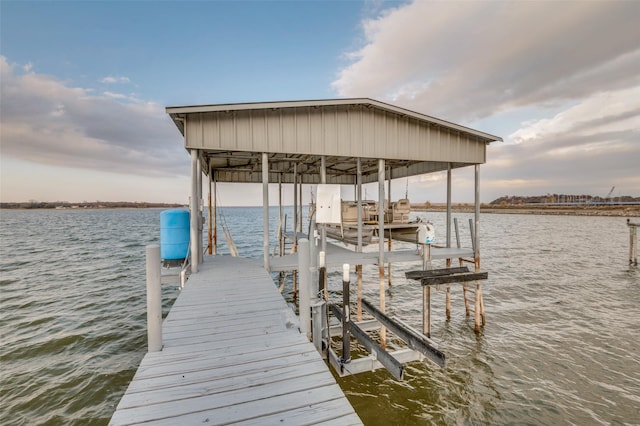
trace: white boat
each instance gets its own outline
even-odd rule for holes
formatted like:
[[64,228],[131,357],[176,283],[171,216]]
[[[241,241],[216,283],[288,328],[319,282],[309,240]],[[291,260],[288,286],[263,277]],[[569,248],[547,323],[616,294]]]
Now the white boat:
[[[415,242],[418,225],[423,222],[419,220],[411,222],[410,218],[411,206],[409,200],[405,198],[392,203],[390,208],[385,205],[384,220],[385,237],[403,241]],[[357,221],[358,217],[357,203],[353,201],[341,201],[341,225],[326,225],[327,236],[338,240],[357,245]],[[371,243],[373,237],[378,235],[379,218],[378,205],[376,201],[364,200],[362,204],[362,236],[363,246]]]

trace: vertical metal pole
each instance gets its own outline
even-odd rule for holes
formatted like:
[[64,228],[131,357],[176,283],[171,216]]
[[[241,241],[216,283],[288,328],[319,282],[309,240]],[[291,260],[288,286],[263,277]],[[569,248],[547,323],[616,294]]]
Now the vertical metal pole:
[[[356,158],[356,196],[357,218],[357,245],[356,250],[359,254],[362,252],[363,240],[363,227],[362,192],[362,165],[361,158]],[[356,265],[357,285],[357,320],[358,322],[362,321],[362,265]]]
[[268,189],[269,179],[269,170],[268,153],[262,153],[262,172],[263,194],[263,245],[264,267],[267,271],[270,270],[269,247],[269,193]]
[[211,165],[209,163],[208,172],[208,254],[211,255],[213,254],[213,230],[212,209],[212,173],[213,173]]
[[217,182],[217,172],[213,170],[213,239],[214,255],[218,255],[218,231],[217,227],[218,217],[217,213],[218,207]]
[[476,269],[479,269],[480,265],[480,252],[479,231],[480,209],[480,165],[476,163],[475,168],[475,230],[474,237],[475,245],[474,249],[475,251],[474,256]]
[[[321,184],[326,184],[327,182],[326,169],[326,158],[325,156],[321,156],[321,163],[320,176]],[[324,224],[322,224],[321,227],[321,242],[322,252],[323,250],[326,254],[326,229]]]
[[298,264],[300,288],[299,311],[301,333],[306,334],[307,338],[311,338],[311,314],[310,310],[311,300],[311,280],[310,269],[309,246],[309,240],[305,239],[301,239],[299,242],[298,252]]
[[356,177],[356,190],[357,224],[357,245],[356,252],[362,252],[363,240],[362,229],[363,225],[362,208],[362,172],[361,159],[357,157],[356,164],[357,168]]
[[350,295],[350,291],[349,287],[350,283],[349,264],[343,264],[343,307],[342,330],[342,363],[348,363],[351,361],[350,346]]
[[[384,267],[384,210],[385,190],[384,186],[385,176],[385,159],[378,159],[378,188],[379,192],[378,197],[378,224],[379,254],[378,258],[379,274],[379,286],[380,308],[384,314],[386,310],[385,296]],[[386,328],[383,326],[380,331],[381,344],[382,348],[386,347]]]
[[293,242],[293,250],[295,253],[298,244],[297,240],[298,222],[298,193],[297,170],[297,163],[294,163],[293,170],[293,186],[294,208],[293,207],[294,214],[293,235],[294,233]]
[[[299,206],[299,218],[298,222],[299,230],[300,232],[302,230],[302,226],[303,208],[303,200],[302,196],[303,192],[302,175],[300,178],[299,191],[299,201],[300,199]],[[308,238],[312,238],[309,235]]]
[[446,247],[449,248],[451,247],[451,229],[452,207],[451,201],[452,191],[452,176],[451,163],[448,163],[447,168],[447,202],[446,225],[447,228],[446,233]]
[[203,243],[203,210],[204,206],[202,194],[202,161],[200,156],[198,154],[197,159],[197,190],[198,198],[197,196],[198,204],[198,258],[200,263],[202,263],[204,254]]
[[357,320],[358,322],[362,321],[362,293],[363,289],[362,280],[362,265],[356,265],[357,283]]
[[282,207],[282,176],[280,173],[278,176],[278,222],[279,236],[278,234],[279,242],[279,246],[278,248],[280,257],[284,255],[284,243],[283,234],[286,229],[283,229],[282,214],[283,214]]
[[191,268],[191,273],[198,273],[199,257],[198,228],[199,224],[198,203],[199,198],[198,196],[197,175],[198,169],[197,165],[198,161],[198,154],[197,150],[193,149],[190,151],[191,159],[191,185],[190,208],[190,234]]
[[147,316],[148,338],[148,352],[156,352],[162,350],[162,305],[161,282],[161,270],[160,249],[160,245],[148,245],[146,248],[146,275],[147,297]]

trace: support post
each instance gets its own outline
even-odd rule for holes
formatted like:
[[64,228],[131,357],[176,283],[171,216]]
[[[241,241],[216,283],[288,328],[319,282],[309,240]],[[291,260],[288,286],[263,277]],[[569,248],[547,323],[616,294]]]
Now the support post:
[[637,257],[637,253],[638,249],[637,248],[638,242],[637,233],[637,229],[640,224],[632,223],[631,224],[630,219],[627,219],[627,224],[629,228],[630,233],[630,237],[629,239],[630,243],[629,248],[629,264],[633,266],[638,266]]
[[357,321],[360,322],[362,321],[362,292],[363,288],[362,281],[362,265],[356,265],[357,285]]
[[198,193],[197,179],[198,165],[198,154],[197,150],[193,149],[190,151],[191,161],[191,185],[190,208],[190,231],[191,273],[198,273],[199,259],[199,249],[200,245],[198,241],[199,215],[198,202],[199,198]]
[[146,248],[146,274],[147,296],[147,317],[148,339],[148,352],[159,352],[162,348],[162,305],[161,282],[161,270],[160,245],[148,245]]
[[200,263],[202,263],[204,258],[203,239],[203,210],[204,206],[202,192],[202,159],[198,154],[197,159],[197,197],[198,207],[197,211],[198,223],[198,258]]
[[301,239],[299,242],[298,253],[298,264],[300,288],[299,309],[300,323],[301,333],[305,334],[309,340],[311,336],[311,314],[310,310],[311,300],[311,280],[310,269],[309,246],[309,240],[305,239]]
[[262,153],[262,173],[263,195],[263,245],[264,267],[268,272],[270,270],[269,247],[269,193],[268,189],[269,179],[269,170],[268,153]]
[[[320,178],[321,184],[327,184],[326,167],[326,157],[321,155],[321,159]],[[321,250],[326,252],[326,231],[325,224],[321,224]]]
[[363,225],[362,208],[362,170],[361,159],[357,157],[356,164],[357,168],[356,177],[356,194],[357,216],[357,245],[356,250],[358,253],[362,252],[363,240],[362,229]]
[[[293,247],[292,252],[296,252],[297,247],[298,243],[297,239],[298,225],[298,221],[299,217],[298,212],[298,198],[297,165],[298,164],[294,163],[293,170],[293,200],[294,204],[293,209],[294,214],[293,215]],[[310,236],[307,237],[310,238]]]
[[319,279],[318,283],[319,293],[326,302],[328,299],[328,295],[326,287],[326,281],[327,277],[326,273],[325,252],[320,250],[319,255]]
[[213,231],[212,208],[212,168],[209,164],[208,171],[208,254],[211,255],[213,254]]
[[283,227],[283,217],[282,202],[283,198],[282,189],[282,176],[283,175],[279,174],[278,179],[278,241],[279,245],[278,248],[279,252],[279,256],[284,256],[284,236],[283,234],[286,230],[286,225],[284,230]]
[[480,251],[479,232],[480,210],[480,165],[476,163],[475,168],[475,215],[475,225],[474,240],[475,244],[474,249],[474,257],[475,261],[476,271],[480,269]]
[[217,256],[217,183],[214,175],[213,190],[213,254]]
[[312,313],[312,323],[313,331],[312,333],[313,343],[317,351],[325,357],[323,345],[323,333],[325,321],[325,308],[326,304],[322,299],[311,305]]
[[342,362],[345,364],[351,362],[350,343],[350,289],[349,264],[343,264],[343,307],[342,330]]
[[452,204],[451,200],[452,194],[452,178],[451,163],[447,163],[447,201],[446,224],[446,247],[449,248],[451,247],[451,230],[452,208]]
[[[363,245],[363,237],[362,233],[363,229],[362,193],[362,167],[361,158],[356,158],[356,195],[357,217],[357,243],[356,252],[361,253]],[[362,265],[356,265],[357,285],[357,320],[358,322],[362,321]]]
[[[378,258],[379,276],[379,287],[380,309],[384,314],[386,310],[385,293],[385,283],[384,276],[385,272],[384,267],[384,210],[385,190],[384,186],[385,176],[385,159],[378,159],[378,188],[379,192],[378,197],[378,226],[379,254]],[[383,325],[380,331],[381,345],[384,349],[386,346],[386,329]]]

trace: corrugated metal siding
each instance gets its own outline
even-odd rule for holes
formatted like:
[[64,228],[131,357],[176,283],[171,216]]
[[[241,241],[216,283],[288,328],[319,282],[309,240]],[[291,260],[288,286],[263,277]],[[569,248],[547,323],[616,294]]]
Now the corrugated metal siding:
[[341,106],[329,106],[318,108],[311,107],[268,110],[251,110],[192,114],[187,117],[186,148],[259,152],[286,153],[375,158],[475,163],[484,163],[485,143],[474,136],[450,130],[441,126],[433,126],[415,119],[372,108]]

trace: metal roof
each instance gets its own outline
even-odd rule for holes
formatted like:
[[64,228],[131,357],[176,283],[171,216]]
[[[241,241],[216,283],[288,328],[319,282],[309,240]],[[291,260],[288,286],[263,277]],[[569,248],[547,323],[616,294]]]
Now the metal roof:
[[319,183],[320,157],[326,157],[327,183],[352,184],[355,180],[356,157],[362,160],[363,183],[377,181],[377,159],[382,158],[390,172],[387,178],[396,178],[446,170],[449,164],[454,168],[484,163],[486,159],[486,145],[503,138],[368,98],[299,101],[269,102],[166,107],[166,110],[184,137],[186,150],[198,149],[206,173],[211,166],[219,182],[261,182],[261,153],[266,152],[269,156],[270,182],[292,183],[294,166],[303,183]]

